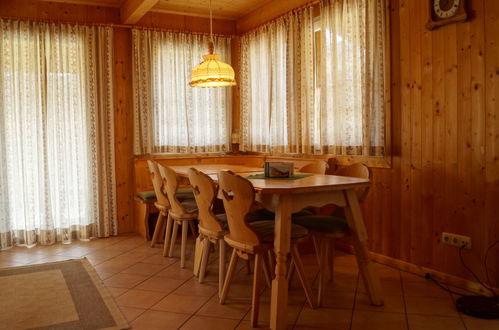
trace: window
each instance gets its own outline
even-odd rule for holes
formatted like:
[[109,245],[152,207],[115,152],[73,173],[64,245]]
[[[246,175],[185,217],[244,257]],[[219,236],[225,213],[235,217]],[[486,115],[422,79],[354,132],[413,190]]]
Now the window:
[[[199,63],[207,52],[208,36],[195,35],[180,33],[137,30],[133,30],[134,58],[134,76],[135,150],[135,154],[154,153],[173,153],[218,152],[229,150],[231,95],[231,88],[193,88],[188,85],[192,68]],[[230,62],[230,38],[214,37],[215,53],[219,53],[223,61]]]
[[[73,238],[86,239],[95,236],[104,236],[116,233],[114,198],[114,160],[103,166],[105,157],[115,157],[103,153],[101,149],[114,145],[112,127],[97,122],[97,117],[113,113],[112,94],[97,95],[97,90],[110,90],[111,82],[97,76],[95,53],[98,47],[105,49],[100,68],[107,77],[112,67],[111,48],[112,29],[106,28],[0,20],[1,27],[0,36],[0,206],[0,249],[17,244],[33,245],[37,243],[48,244],[58,241],[69,241]],[[99,231],[97,223],[107,227],[103,232]],[[99,47],[97,41],[101,35],[104,39]],[[104,83],[107,88],[98,88]]]
[[[367,1],[351,0],[334,1],[322,0],[320,16],[313,18],[312,7],[292,12],[263,27],[242,36],[241,128],[242,136],[241,150],[258,152],[334,154],[338,155],[383,156],[385,147],[385,107],[386,43],[385,0],[371,0]],[[260,52],[262,38],[270,51]],[[285,49],[278,54],[274,49]],[[268,74],[269,80],[262,78]]]

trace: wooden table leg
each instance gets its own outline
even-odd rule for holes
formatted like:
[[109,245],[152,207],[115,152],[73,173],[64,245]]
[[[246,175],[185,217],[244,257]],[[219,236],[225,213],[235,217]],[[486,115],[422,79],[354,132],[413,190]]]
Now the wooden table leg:
[[381,293],[381,287],[378,275],[371,260],[369,252],[367,248],[367,234],[363,220],[361,210],[354,190],[347,190],[345,193],[348,204],[344,211],[350,228],[354,250],[359,269],[361,275],[371,302],[371,304],[379,306],[384,304]]
[[275,277],[272,282],[270,318],[270,328],[276,330],[286,328],[287,316],[288,290],[288,281],[286,275],[286,265],[287,257],[290,251],[291,221],[292,195],[279,195],[277,201],[275,217],[275,235],[274,246],[276,258]]

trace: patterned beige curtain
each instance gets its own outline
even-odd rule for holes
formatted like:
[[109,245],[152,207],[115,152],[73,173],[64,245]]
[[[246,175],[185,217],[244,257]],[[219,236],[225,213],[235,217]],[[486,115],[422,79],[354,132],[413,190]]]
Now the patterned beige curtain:
[[75,238],[85,240],[98,236],[117,235],[115,190],[112,74],[112,29],[82,26],[0,20],[0,249],[16,245],[50,244],[59,241],[68,242]]
[[312,6],[283,16],[275,21],[246,34],[241,37],[241,71],[240,79],[241,89],[241,139],[240,150],[244,151],[286,153],[308,153],[312,152],[314,131],[310,128],[315,124],[314,111],[314,40],[313,11]]
[[348,155],[380,156],[384,154],[385,126],[385,51],[386,35],[385,0],[323,0],[321,4],[321,40],[319,82],[317,90],[320,95],[316,109],[321,135],[314,140],[316,148],[319,152],[331,154]]
[[[133,30],[133,70],[134,92],[135,154],[158,153],[220,152],[229,150],[229,144],[231,117],[231,88],[193,88],[188,85],[192,68],[202,61],[202,55],[207,54],[208,36],[179,33],[138,30]],[[222,61],[230,63],[230,38],[214,37],[215,53],[220,54]]]

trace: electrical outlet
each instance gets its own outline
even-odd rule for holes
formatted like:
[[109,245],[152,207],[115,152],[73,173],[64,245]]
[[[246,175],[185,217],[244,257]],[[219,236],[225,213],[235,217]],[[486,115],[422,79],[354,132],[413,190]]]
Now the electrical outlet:
[[469,249],[471,249],[471,238],[467,236],[460,235],[452,233],[443,232],[442,235],[442,243],[458,247],[460,248],[464,246],[464,248]]

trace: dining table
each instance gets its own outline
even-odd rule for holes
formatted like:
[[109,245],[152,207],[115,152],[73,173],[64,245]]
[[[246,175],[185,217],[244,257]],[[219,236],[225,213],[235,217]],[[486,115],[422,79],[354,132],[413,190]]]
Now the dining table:
[[291,230],[291,214],[309,206],[318,207],[328,204],[333,204],[343,208],[349,228],[354,252],[362,279],[369,298],[372,305],[382,306],[383,302],[380,282],[367,246],[368,235],[355,189],[368,187],[370,183],[369,179],[320,174],[315,174],[307,176],[300,176],[296,179],[268,178],[252,178],[256,174],[263,173],[263,168],[224,164],[202,164],[200,165],[192,165],[170,166],[178,175],[187,177],[187,170],[192,167],[207,174],[215,180],[219,171],[228,170],[247,178],[253,185],[256,193],[254,198],[263,204],[265,208],[275,212],[275,226],[274,249],[276,258],[275,277],[272,282],[270,317],[270,329],[286,329],[288,297],[287,259],[290,252]]

